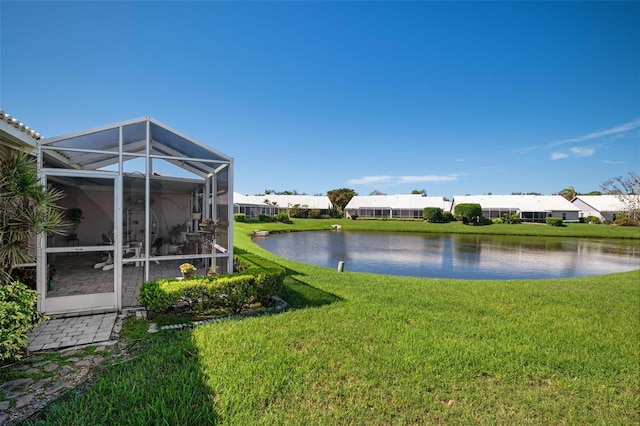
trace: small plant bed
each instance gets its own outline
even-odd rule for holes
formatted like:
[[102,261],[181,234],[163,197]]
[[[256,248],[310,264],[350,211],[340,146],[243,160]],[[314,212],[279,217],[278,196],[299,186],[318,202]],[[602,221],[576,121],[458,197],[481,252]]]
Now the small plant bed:
[[183,279],[165,279],[149,281],[142,284],[138,301],[146,308],[148,318],[175,324],[193,324],[203,321],[212,321],[249,312],[262,312],[283,304],[275,297],[282,287],[286,271],[277,264],[249,253],[240,253],[234,257],[234,273],[226,275],[196,276]]

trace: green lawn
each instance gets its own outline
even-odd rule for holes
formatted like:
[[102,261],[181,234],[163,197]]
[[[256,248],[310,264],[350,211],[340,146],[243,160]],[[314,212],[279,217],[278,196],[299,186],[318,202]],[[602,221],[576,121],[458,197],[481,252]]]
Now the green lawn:
[[[414,222],[376,221],[318,221],[266,225],[236,224],[234,246],[263,255],[282,264],[289,271],[282,295],[293,307],[284,313],[202,326],[193,329],[144,335],[145,322],[131,320],[124,332],[142,339],[131,339],[131,360],[105,368],[96,384],[84,395],[67,398],[50,408],[41,424],[152,424],[313,425],[466,424],[640,424],[640,271],[596,277],[542,280],[480,281],[399,277],[336,271],[281,259],[255,246],[247,235],[254,229],[288,230],[322,228],[338,222],[346,229],[411,230],[441,226]],[[573,237],[591,231],[594,237],[639,238],[638,230],[591,225],[570,225],[560,229]],[[557,231],[550,226],[502,225],[509,233],[518,228],[539,230],[540,234]],[[458,233],[454,223],[441,227]]]

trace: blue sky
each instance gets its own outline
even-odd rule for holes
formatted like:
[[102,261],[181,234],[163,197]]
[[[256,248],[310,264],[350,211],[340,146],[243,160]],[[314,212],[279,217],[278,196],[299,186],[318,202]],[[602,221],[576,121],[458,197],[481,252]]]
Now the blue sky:
[[48,137],[148,115],[236,159],[234,189],[245,194],[259,194],[268,189],[315,194],[346,186],[365,196],[375,190],[388,194],[407,193],[416,188],[434,196],[524,192],[555,193],[571,185],[579,192],[597,191],[605,180],[640,169],[640,2],[393,2],[389,1],[183,2],[1,2],[0,108]]

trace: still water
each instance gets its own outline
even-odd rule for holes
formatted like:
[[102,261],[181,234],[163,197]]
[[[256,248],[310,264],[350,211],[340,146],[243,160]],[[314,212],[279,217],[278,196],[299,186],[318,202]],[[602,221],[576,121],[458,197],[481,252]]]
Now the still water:
[[337,268],[339,261],[344,261],[344,271],[351,271],[410,276],[470,279],[502,279],[561,278],[607,274],[640,269],[640,244],[636,241],[614,240],[596,240],[477,235],[421,234],[333,231],[316,231],[276,234],[253,239],[255,243],[267,250],[284,258],[325,267]]

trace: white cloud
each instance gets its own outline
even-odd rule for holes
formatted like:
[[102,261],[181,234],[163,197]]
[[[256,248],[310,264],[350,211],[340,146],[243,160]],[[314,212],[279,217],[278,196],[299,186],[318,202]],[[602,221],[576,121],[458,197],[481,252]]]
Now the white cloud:
[[570,157],[587,157],[592,156],[595,152],[595,148],[585,147],[573,147],[568,149],[568,152],[558,151],[551,154],[551,160],[555,160],[564,159]]
[[[594,132],[579,136],[551,142],[545,145],[533,146],[523,148],[516,151],[522,154],[525,154],[533,150],[542,150],[566,144],[573,143],[602,138],[606,136],[610,136],[616,139],[620,139],[633,130],[640,128],[640,117],[627,123],[615,126],[611,128]],[[557,153],[552,154],[552,159],[566,158],[569,154],[562,156],[562,153]]]
[[394,176],[388,175],[368,176],[350,179],[346,182],[351,185],[370,184],[378,184],[393,185],[410,183],[431,182],[438,182],[453,181],[457,180],[457,175],[435,175],[413,176]]
[[591,156],[595,153],[595,149],[593,148],[577,147],[570,148],[570,150],[576,157],[586,157]]
[[556,160],[563,159],[569,157],[569,154],[562,152],[553,152],[551,156],[551,160]]
[[630,131],[640,127],[640,117],[630,122],[620,125],[612,127],[612,128],[594,132],[584,135],[573,138],[566,139],[558,141],[552,143],[551,146],[554,146],[567,143],[578,142],[582,142],[587,140],[596,139],[600,138],[605,136],[616,135]]

